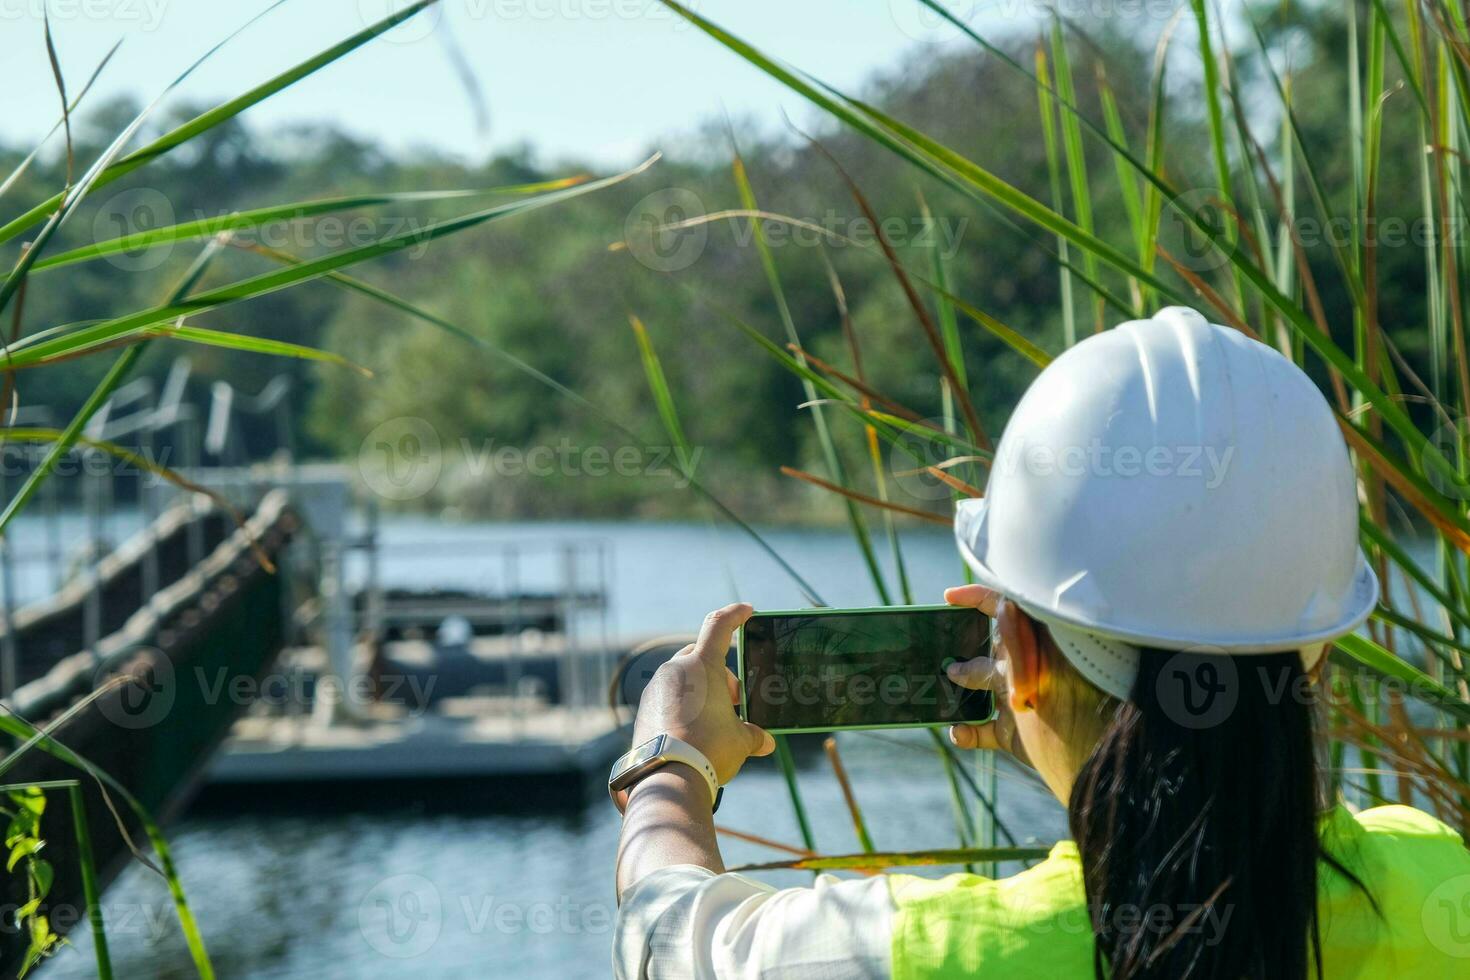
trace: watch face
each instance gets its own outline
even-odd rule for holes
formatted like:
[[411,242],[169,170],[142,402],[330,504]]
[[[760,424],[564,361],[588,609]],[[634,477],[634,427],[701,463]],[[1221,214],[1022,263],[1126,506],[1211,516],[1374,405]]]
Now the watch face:
[[621,758],[615,766],[609,781],[613,788],[622,788],[623,782],[638,772],[662,754],[666,737],[663,733],[635,747],[635,748]]
[[627,768],[634,769],[658,757],[662,752],[665,736],[661,734],[636,747],[631,753]]

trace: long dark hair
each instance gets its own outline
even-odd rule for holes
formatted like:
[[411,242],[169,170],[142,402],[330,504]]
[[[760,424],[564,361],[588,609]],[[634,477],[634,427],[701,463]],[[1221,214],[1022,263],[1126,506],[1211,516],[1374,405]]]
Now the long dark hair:
[[1317,923],[1318,860],[1341,867],[1322,851],[1317,830],[1321,803],[1310,683],[1295,652],[1234,657],[1144,650],[1130,700],[1110,704],[1102,736],[1078,773],[1069,802],[1069,825],[1080,852],[1095,944],[1095,976],[1113,980],[1283,978],[1307,980],[1311,948],[1320,973],[1320,936]]

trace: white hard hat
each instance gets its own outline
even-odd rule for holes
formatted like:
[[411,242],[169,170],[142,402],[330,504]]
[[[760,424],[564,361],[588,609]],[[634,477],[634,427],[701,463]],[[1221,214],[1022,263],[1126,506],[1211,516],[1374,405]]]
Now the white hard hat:
[[1327,642],[1360,626],[1377,603],[1378,582],[1359,548],[1355,477],[1341,432],[1321,392],[1297,366],[1273,349],[1179,306],[1085,339],[1049,364],[1021,398],[998,445],[984,497],[958,505],[954,529],[961,552],[980,583],[1001,593],[1048,626],[1058,645],[1083,676],[1115,697],[1128,698],[1136,675],[1140,647],[1236,654],[1300,650],[1308,668],[1321,656]]

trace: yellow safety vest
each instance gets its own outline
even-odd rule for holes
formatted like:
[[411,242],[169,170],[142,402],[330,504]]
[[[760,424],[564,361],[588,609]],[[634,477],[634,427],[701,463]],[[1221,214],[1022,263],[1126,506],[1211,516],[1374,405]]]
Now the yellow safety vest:
[[[1340,806],[1325,816],[1321,838],[1325,849],[1360,878],[1380,905],[1381,917],[1352,883],[1324,865],[1321,873],[1319,914],[1324,978],[1470,978],[1470,856],[1457,832],[1432,817],[1407,806],[1384,806],[1355,815]],[[1080,857],[1074,842],[1058,842],[1044,862],[1015,876],[996,880],[962,873],[935,880],[897,874],[888,879],[897,910],[893,925],[892,961],[895,980],[926,978],[1043,978],[1053,980],[1093,977],[1094,940],[1086,906]],[[1119,910],[1119,925],[1136,927],[1148,913],[1150,925],[1180,925],[1189,909]],[[1204,916],[1193,925],[1208,935],[1224,923]]]

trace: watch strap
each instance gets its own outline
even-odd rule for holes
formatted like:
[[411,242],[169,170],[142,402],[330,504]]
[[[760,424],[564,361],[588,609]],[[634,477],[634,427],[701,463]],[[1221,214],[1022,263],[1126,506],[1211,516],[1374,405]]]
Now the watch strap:
[[[667,732],[663,732],[636,746],[615,762],[609,780],[609,791],[615,802],[645,776],[672,762],[683,763],[696,771],[705,781],[710,791],[714,809],[718,808],[722,790],[713,766],[705,755],[693,746]],[[659,742],[657,754],[635,765],[631,763],[653,742]]]
[[721,788],[717,775],[712,764],[704,754],[693,746],[665,732],[666,741],[660,755],[661,765],[670,762],[681,762],[693,768],[706,780],[713,804],[717,806]]

